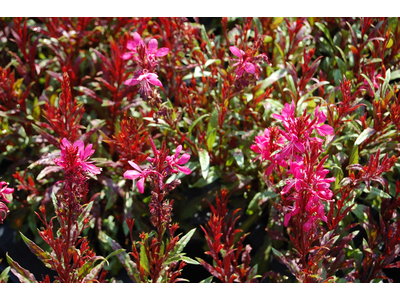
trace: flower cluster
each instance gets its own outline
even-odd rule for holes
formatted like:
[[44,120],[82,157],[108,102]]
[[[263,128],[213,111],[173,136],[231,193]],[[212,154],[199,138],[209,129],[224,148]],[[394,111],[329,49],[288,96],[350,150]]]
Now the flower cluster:
[[189,153],[185,153],[180,156],[183,147],[180,144],[177,148],[174,155],[169,155],[164,142],[160,150],[157,150],[151,138],[150,137],[150,142],[154,156],[154,158],[148,157],[147,160],[151,163],[147,168],[143,169],[132,161],[127,162],[135,169],[133,170],[129,170],[124,173],[125,178],[133,180],[138,180],[136,185],[140,193],[144,193],[144,185],[146,180],[149,180],[152,187],[152,198],[149,205],[151,215],[151,221],[154,226],[158,228],[163,224],[169,224],[171,219],[170,216],[172,209],[172,201],[170,203],[164,199],[164,196],[180,184],[180,180],[176,179],[169,183],[165,183],[170,175],[182,172],[187,175],[191,174],[191,170],[183,165],[189,161],[190,157]]
[[283,225],[288,226],[291,217],[296,215],[301,212],[300,222],[304,231],[308,232],[317,219],[327,221],[324,211],[324,206],[321,201],[331,201],[333,195],[330,189],[330,182],[334,181],[334,178],[324,178],[329,171],[323,169],[323,164],[327,157],[323,158],[318,164],[318,158],[322,152],[322,139],[313,135],[314,130],[321,136],[329,135],[333,133],[333,128],[325,124],[326,116],[317,106],[313,120],[305,113],[299,117],[295,117],[295,105],[293,101],[291,105],[286,104],[281,113],[271,115],[276,119],[282,122],[284,130],[273,127],[265,129],[264,134],[256,137],[255,142],[251,147],[253,151],[259,154],[256,159],[263,161],[270,161],[269,165],[265,172],[266,177],[270,175],[274,169],[279,172],[281,167],[287,167],[289,162],[290,171],[286,172],[293,176],[286,180],[286,185],[282,191],[282,195],[292,192],[286,200],[292,200],[294,205],[285,207],[286,214]]
[[95,166],[92,161],[89,161],[90,156],[96,151],[92,149],[92,143],[85,147],[83,142],[79,140],[71,144],[67,139],[63,138],[61,142],[61,156],[55,159],[54,160],[55,164],[63,168],[65,173],[64,188],[64,196],[71,201],[74,199],[83,197],[86,193],[86,181],[88,178],[88,174],[96,175],[101,173],[101,169]]
[[10,203],[11,194],[14,192],[14,188],[8,188],[8,183],[4,182],[6,181],[1,181],[0,183],[0,224],[2,224],[8,212],[8,209],[6,204],[2,202],[1,201],[3,201],[7,203]]
[[[235,70],[235,74],[236,88],[239,90],[249,85],[253,81],[258,79],[260,75],[262,70],[260,64],[264,61],[268,62],[268,58],[266,54],[262,53],[257,55],[254,55],[255,50],[254,49],[250,49],[246,52],[237,48],[236,46],[231,46],[229,49],[233,55],[238,58],[230,59],[235,62],[232,66]],[[255,49],[258,49],[258,44],[256,43]]]
[[295,117],[295,105],[293,101],[291,105],[286,103],[282,111],[281,115],[275,114],[271,115],[276,119],[281,121],[285,131],[274,127],[266,128],[263,135],[257,136],[255,143],[250,147],[253,151],[260,154],[256,159],[261,159],[261,161],[270,161],[270,166],[265,170],[265,175],[270,175],[276,166],[287,167],[287,161],[301,162],[306,151],[309,151],[312,142],[322,148],[322,139],[312,136],[314,129],[320,136],[332,135],[333,129],[330,125],[323,124],[327,118],[324,112],[319,110],[319,107],[316,108],[314,120],[310,120],[310,116],[305,113],[299,117]]
[[121,56],[122,59],[127,60],[132,59],[137,64],[138,68],[134,73],[133,78],[126,80],[124,84],[133,86],[139,84],[140,84],[139,92],[142,96],[144,100],[152,94],[152,89],[151,85],[162,87],[162,84],[158,78],[158,75],[154,72],[158,64],[157,58],[168,55],[169,49],[165,47],[158,49],[158,43],[156,39],[151,39],[146,46],[139,34],[135,32],[133,37],[133,41],[128,41],[126,46],[129,51],[125,53]]

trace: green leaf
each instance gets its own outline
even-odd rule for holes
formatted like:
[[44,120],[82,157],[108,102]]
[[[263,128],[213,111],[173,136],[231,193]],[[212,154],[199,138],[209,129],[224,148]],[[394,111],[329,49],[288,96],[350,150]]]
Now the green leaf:
[[196,124],[204,118],[209,116],[209,114],[205,114],[201,116],[194,121],[190,126],[188,130],[189,138],[191,134],[191,132]]
[[7,267],[7,269],[6,267],[0,275],[0,283],[6,283],[8,282],[8,278],[9,278],[8,274],[11,268],[12,267]]
[[140,255],[139,253],[140,259],[140,266],[142,266],[146,273],[149,273],[149,264],[146,252],[145,246],[141,244],[140,247]]
[[196,265],[200,265],[201,264],[197,261],[191,258],[184,256],[182,256],[181,259],[182,260],[187,263],[190,264]]
[[400,70],[396,70],[391,72],[390,80],[392,81],[400,78]]
[[21,283],[38,283],[34,275],[27,270],[21,267],[17,262],[13,261],[11,257],[6,254],[7,261],[11,268],[11,272],[19,279]]
[[359,161],[358,146],[354,145],[352,150],[349,161],[349,165],[356,164],[358,164]]
[[366,187],[363,189],[363,192],[373,194],[378,196],[382,198],[386,198],[390,199],[392,197],[389,194],[375,187],[371,186],[369,191]]
[[215,108],[212,113],[208,124],[207,130],[207,134],[212,130],[217,128],[218,126],[218,110]]
[[260,200],[267,198],[271,198],[272,199],[277,197],[279,195],[275,193],[276,192],[265,190],[264,191],[256,193],[253,198],[250,202],[246,211],[246,214],[251,215],[260,210],[260,208],[259,204]]
[[366,220],[368,220],[368,217],[366,213],[365,212],[365,208],[366,210],[367,206],[360,204],[356,204],[355,203],[354,208],[352,211],[356,216],[360,222]]
[[214,63],[217,65],[220,65],[221,64],[221,60],[219,59],[211,59],[207,60],[204,66],[204,68],[206,68],[210,65]]
[[207,46],[206,46],[209,53],[211,54],[211,50],[212,48],[211,43],[208,37],[208,34],[207,33],[204,25],[201,25],[201,36],[204,42],[205,41],[207,44]]
[[199,282],[200,283],[211,283],[214,277],[215,276],[211,276]]
[[[141,280],[139,271],[138,271],[136,263],[133,262],[130,257],[128,253],[127,254],[125,250],[118,253],[117,252],[117,256],[122,264],[125,268],[129,276],[133,282],[140,282]],[[103,242],[110,245],[113,250],[117,250],[121,249],[123,250],[119,243],[118,243],[102,231],[100,231],[99,235],[99,239]]]
[[355,142],[355,145],[359,145],[365,140],[369,137],[376,132],[376,130],[370,127],[368,127],[361,133]]
[[42,249],[32,241],[25,236],[20,232],[20,234],[23,240],[33,254],[35,254],[45,265],[47,267],[51,269],[55,270],[52,265],[51,262],[53,262],[53,259],[50,254]]
[[234,148],[236,149],[230,150],[230,152],[235,159],[239,167],[239,168],[243,168],[244,164],[244,156],[242,150],[238,148]]
[[171,254],[175,255],[180,253],[182,252],[184,248],[190,240],[196,230],[196,228],[194,228],[191,230],[185,235],[181,238],[180,239],[173,250]]
[[286,76],[287,72],[287,69],[278,69],[280,70],[276,71],[273,73],[268,77],[262,81],[261,89],[265,89],[266,88],[278,80]]
[[98,277],[98,275],[106,262],[108,263],[108,260],[112,257],[126,251],[123,249],[118,249],[114,251],[105,258],[100,257],[95,261],[100,260],[102,260],[102,262],[94,267],[95,268],[91,269],[89,273],[85,277],[83,281],[84,282],[90,282],[94,280]]
[[335,48],[335,46],[331,37],[330,33],[328,29],[323,23],[317,22],[314,24],[324,33],[332,47],[333,51]]
[[204,150],[205,149],[200,149],[199,152],[199,159],[202,172],[202,176],[206,181],[207,177],[210,167],[210,159],[208,151]]
[[82,231],[84,224],[84,220],[88,218],[90,214],[91,210],[93,206],[94,201],[91,201],[91,202],[82,206],[80,215],[79,215],[77,220],[78,228],[79,229],[77,229],[79,233]]
[[257,28],[257,30],[259,34],[263,34],[263,29],[262,24],[258,17],[254,17],[253,20],[254,23]]
[[216,139],[217,130],[215,128],[213,129],[209,132],[208,132],[207,136],[206,140],[207,138],[207,148],[210,150],[212,150],[214,144]]

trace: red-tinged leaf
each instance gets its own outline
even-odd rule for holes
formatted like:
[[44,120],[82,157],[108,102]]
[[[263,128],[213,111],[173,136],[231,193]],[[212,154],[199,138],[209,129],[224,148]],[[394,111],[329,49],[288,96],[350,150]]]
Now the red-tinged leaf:
[[400,268],[400,261],[397,261],[397,262],[390,264],[384,267],[385,268]]
[[42,249],[32,241],[25,236],[20,232],[22,238],[25,243],[33,254],[35,254],[45,265],[47,267],[51,269],[55,270],[55,268],[53,268],[54,262],[53,264],[53,259],[50,254]]
[[310,68],[307,73],[306,73],[304,77],[307,79],[310,79],[315,73],[320,64],[321,60],[323,56],[318,57],[315,61],[314,61],[310,67]]
[[47,176],[48,174],[60,171],[63,168],[60,166],[56,165],[54,166],[46,166],[38,175],[36,179],[36,180],[40,180]]
[[19,279],[21,283],[38,283],[34,275],[27,270],[21,267],[17,262],[13,261],[11,257],[6,254],[7,261],[11,268],[11,272]]
[[110,83],[107,82],[104,78],[100,77],[96,77],[95,80],[97,80],[97,81],[102,83],[108,90],[114,93],[117,89],[115,86]]
[[300,270],[297,264],[293,261],[287,258],[281,253],[275,249],[273,247],[272,250],[275,256],[277,256],[280,261],[287,266],[291,273],[297,278],[300,274]]
[[[123,253],[118,253],[117,256],[120,261],[125,268],[129,276],[133,282],[139,282],[141,281],[139,272],[136,264],[134,263],[126,252],[121,252]],[[100,233],[107,241],[111,246],[111,248],[115,251],[123,248],[115,241],[103,232],[101,231]]]
[[32,124],[32,127],[39,133],[47,140],[52,144],[58,148],[60,143],[59,143],[58,139],[57,139],[52,135],[48,133],[39,127],[35,124]]
[[60,82],[64,81],[63,80],[62,75],[61,73],[58,73],[48,70],[45,72],[48,74],[52,77],[56,79]]
[[79,91],[97,101],[100,103],[102,103],[103,102],[101,98],[93,91],[88,88],[83,86],[78,86],[80,87],[75,88]]
[[353,47],[355,46],[349,45],[350,50],[352,51],[355,56],[356,54],[357,56],[358,52],[357,48]]
[[217,278],[221,280],[222,276],[209,264],[203,260],[199,258],[196,258],[203,267],[212,275]]

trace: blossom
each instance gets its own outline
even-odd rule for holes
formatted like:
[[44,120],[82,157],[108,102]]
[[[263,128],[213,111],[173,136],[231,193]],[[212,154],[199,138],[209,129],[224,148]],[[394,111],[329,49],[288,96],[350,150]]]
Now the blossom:
[[144,186],[145,180],[149,175],[153,173],[158,173],[156,172],[148,169],[142,170],[137,164],[132,161],[128,161],[128,163],[136,170],[131,170],[125,171],[124,175],[123,176],[128,179],[135,180],[138,178],[140,178],[137,183],[137,187],[139,191],[139,192],[143,194],[144,190]]
[[9,196],[6,196],[6,194],[12,194],[14,192],[14,188],[8,188],[8,183],[4,182],[6,181],[1,181],[0,184],[0,200],[2,200],[8,203],[10,203],[10,200],[8,200]]
[[147,70],[144,70],[144,73],[140,74],[141,73],[140,71],[137,75],[132,78],[125,81],[125,84],[128,85],[133,86],[139,83],[140,83],[140,87],[139,92],[143,94],[144,98],[145,97],[149,96],[152,90],[150,84],[162,87],[162,84],[158,78],[158,75],[154,73],[147,73]]
[[295,215],[299,212],[301,207],[305,208],[306,217],[307,221],[303,225],[303,229],[305,232],[309,231],[317,219],[320,219],[327,223],[327,220],[324,210],[324,206],[321,201],[332,201],[333,194],[330,188],[330,182],[336,181],[334,177],[326,178],[325,177],[330,171],[323,169],[323,164],[329,156],[325,156],[319,163],[315,169],[312,165],[307,165],[303,162],[290,162],[290,170],[287,172],[292,174],[294,177],[286,180],[286,185],[281,193],[286,194],[294,187],[294,191],[290,194],[294,202],[294,207],[286,207],[287,212],[284,219],[284,225],[287,227],[291,217]]
[[[158,44],[157,40],[153,38],[149,41],[147,47],[144,43],[139,34],[136,31],[133,36],[133,41],[128,41],[126,47],[130,51],[124,53],[121,57],[122,59],[127,60],[133,58],[134,60],[138,60],[141,65],[142,63],[142,68],[146,68],[145,64],[148,62],[155,68],[156,64],[155,57],[163,57],[169,53],[169,49],[165,47],[158,49]],[[139,54],[139,48],[143,49],[141,57]]]
[[76,141],[73,145],[65,138],[63,138],[61,144],[61,157],[54,159],[55,163],[60,166],[66,171],[76,170],[80,168],[82,171],[91,173],[96,175],[101,173],[101,169],[93,165],[93,161],[88,160],[95,151],[96,150],[92,150],[92,144],[89,144],[85,149],[83,141]]
[[172,170],[170,171],[173,173],[177,173],[179,172],[175,170],[172,168],[176,168],[180,171],[187,175],[191,174],[191,170],[188,167],[180,166],[185,164],[189,161],[190,157],[190,154],[184,153],[179,159],[179,155],[182,149],[182,145],[179,145],[176,149],[174,155],[168,156],[167,155],[166,161],[169,166]]
[[0,184],[0,224],[2,224],[6,216],[9,211],[7,206],[5,203],[1,202],[1,200],[5,202],[10,203],[10,200],[12,196],[11,194],[14,192],[14,188],[8,188],[8,183],[4,182],[6,181],[1,181]]
[[141,41],[141,37],[140,36],[136,31],[133,36],[133,41],[129,41],[128,40],[126,48],[131,51],[129,52],[127,52],[122,55],[121,56],[122,59],[127,60],[133,58],[134,56],[137,52],[137,47]]
[[233,60],[238,62],[233,65],[233,67],[238,66],[237,76],[240,77],[243,73],[245,71],[250,74],[254,74],[256,70],[254,64],[248,62],[249,58],[245,58],[245,53],[243,50],[239,50],[236,46],[232,46],[229,48],[232,53],[233,54],[239,58],[237,59],[233,59]]

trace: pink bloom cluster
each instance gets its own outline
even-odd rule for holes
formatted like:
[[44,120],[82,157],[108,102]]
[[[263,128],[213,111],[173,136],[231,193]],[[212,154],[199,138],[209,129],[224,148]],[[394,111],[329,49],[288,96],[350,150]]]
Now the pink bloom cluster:
[[67,172],[75,171],[77,172],[81,171],[86,172],[93,174],[100,174],[101,170],[93,164],[93,162],[89,160],[90,156],[96,151],[92,149],[92,144],[89,144],[85,149],[83,141],[76,141],[73,145],[65,138],[63,138],[61,144],[61,157],[54,159],[55,164],[60,166]]
[[240,89],[249,85],[251,81],[258,79],[260,75],[262,70],[259,64],[263,61],[268,61],[267,55],[263,53],[256,56],[251,55],[252,51],[248,53],[244,51],[239,49],[235,46],[230,47],[230,52],[238,58],[230,59],[235,62],[232,66],[235,70],[236,74],[236,80],[235,84],[237,89]]
[[[6,181],[1,181],[0,183],[0,224],[2,224],[8,212],[8,209],[6,204],[2,202],[1,201],[3,201],[7,203],[10,203],[10,200],[6,198],[10,198],[11,195],[14,191],[14,188],[8,188],[8,183],[4,182]],[[6,196],[9,195],[10,195],[10,196]]]
[[146,46],[139,34],[135,31],[133,41],[128,41],[126,48],[129,50],[120,57],[125,60],[132,59],[137,64],[138,68],[135,72],[133,78],[126,80],[124,84],[133,86],[134,85],[140,84],[140,88],[139,91],[144,98],[148,97],[152,91],[151,85],[162,87],[162,84],[158,78],[158,75],[154,72],[158,64],[157,58],[168,55],[169,49],[165,47],[158,49],[158,43],[156,39],[151,39]]
[[101,169],[95,166],[92,161],[89,161],[90,156],[96,151],[92,149],[92,144],[89,144],[85,149],[83,141],[77,141],[72,144],[65,138],[63,138],[60,146],[61,148],[61,156],[55,159],[54,160],[55,164],[61,166],[64,170],[64,185],[63,189],[64,193],[64,200],[70,204],[75,210],[80,208],[79,199],[85,196],[87,192],[86,182],[89,174],[100,174]]
[[271,162],[265,173],[267,176],[271,174],[275,166],[279,165],[286,168],[288,160],[297,162],[302,161],[305,152],[309,151],[312,142],[316,142],[321,148],[323,140],[312,135],[314,130],[320,135],[324,136],[333,134],[333,129],[330,125],[323,124],[327,118],[324,112],[319,110],[319,107],[316,108],[314,120],[310,120],[310,115],[306,115],[306,111],[301,117],[295,117],[295,105],[293,101],[291,105],[286,103],[282,111],[281,115],[275,114],[271,115],[276,119],[281,121],[285,130],[278,129],[275,127],[265,129],[264,134],[256,137],[256,142],[250,147],[253,151],[260,154],[256,159],[260,158],[262,161],[266,160]]
[[286,208],[287,210],[284,220],[284,224],[287,228],[290,218],[300,212],[302,208],[306,216],[307,221],[303,225],[303,230],[306,232],[310,230],[312,226],[318,218],[326,222],[328,221],[324,213],[324,206],[321,201],[331,201],[333,194],[330,188],[330,182],[334,182],[336,178],[324,178],[329,172],[329,170],[323,170],[323,163],[329,157],[327,156],[321,160],[315,170],[313,164],[305,164],[303,161],[299,162],[290,162],[290,170],[286,173],[291,173],[294,177],[286,180],[286,185],[282,191],[282,194],[286,194],[294,187],[294,191],[291,195],[291,199],[294,200],[294,207],[290,206]]
[[322,139],[314,135],[314,130],[321,136],[331,135],[334,132],[331,126],[324,124],[326,116],[317,106],[313,119],[305,112],[299,117],[295,117],[295,105],[293,101],[291,105],[286,104],[281,113],[271,115],[276,119],[282,122],[284,130],[273,127],[268,128],[264,130],[264,134],[256,137],[251,149],[258,154],[257,159],[270,162],[264,174],[268,177],[275,170],[279,171],[281,166],[285,168],[289,165],[290,169],[287,173],[293,176],[286,180],[286,185],[282,191],[282,195],[292,191],[288,199],[293,201],[295,205],[286,207],[286,213],[284,223],[287,227],[291,217],[301,212],[306,219],[302,224],[304,231],[308,231],[318,218],[327,222],[324,212],[324,206],[321,201],[331,201],[333,195],[330,189],[330,182],[334,181],[334,178],[325,178],[329,171],[323,169],[323,163],[327,158],[322,159],[317,165],[318,158],[322,152]]
[[[187,163],[190,158],[190,154],[184,153],[180,158],[179,156],[182,150],[182,145],[178,146],[175,151],[175,154],[170,156],[166,156],[165,161],[159,161],[162,157],[159,150],[157,150],[151,138],[150,141],[155,158],[148,157],[147,161],[151,162],[151,165],[147,168],[142,170],[135,162],[129,161],[127,162],[136,170],[129,170],[124,173],[124,177],[128,179],[135,180],[140,178],[137,183],[137,187],[140,193],[144,193],[144,181],[152,175],[158,175],[159,184],[162,190],[164,187],[164,179],[171,174],[176,174],[180,171],[187,175],[191,174],[191,170],[187,167],[182,166]],[[159,168],[160,165],[163,165],[163,168]]]

